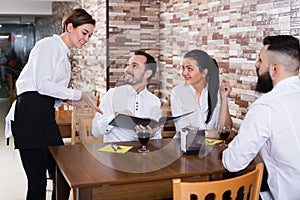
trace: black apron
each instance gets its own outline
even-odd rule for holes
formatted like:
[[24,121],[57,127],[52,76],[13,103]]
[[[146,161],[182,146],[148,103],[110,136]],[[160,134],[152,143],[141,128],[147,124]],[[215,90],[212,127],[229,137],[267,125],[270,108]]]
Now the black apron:
[[48,96],[39,94],[38,92],[25,92],[18,96],[15,109],[14,121],[12,121],[12,132],[16,149],[28,149],[47,148],[47,146],[63,145],[63,141],[58,127],[55,120],[55,107],[54,109],[55,98]]

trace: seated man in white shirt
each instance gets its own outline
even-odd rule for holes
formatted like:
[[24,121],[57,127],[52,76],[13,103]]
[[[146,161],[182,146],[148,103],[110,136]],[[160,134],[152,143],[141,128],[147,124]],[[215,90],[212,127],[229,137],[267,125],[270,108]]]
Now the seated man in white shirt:
[[[137,135],[134,130],[112,126],[108,124],[116,115],[120,113],[138,117],[143,117],[158,120],[162,115],[160,99],[147,90],[147,82],[156,74],[156,60],[150,55],[141,51],[136,51],[130,59],[125,69],[125,75],[126,83],[125,85],[109,89],[102,99],[99,106],[102,110],[104,114],[103,115],[96,113],[92,123],[92,132],[93,136],[98,137],[103,136],[104,142],[133,141],[138,140]],[[153,129],[148,126],[140,128],[148,129],[153,139],[161,139],[161,134],[160,127]]]
[[[299,78],[300,56],[300,49],[299,40],[295,37],[284,35],[266,37],[263,42],[264,46],[260,52],[258,61],[256,63],[257,73],[260,79],[259,84],[264,84],[271,80],[273,85],[270,92],[266,93],[252,104],[239,130],[238,134],[223,153],[222,161],[225,168],[232,172],[244,169],[258,153],[259,153],[265,164],[268,174],[268,183],[270,190],[270,194],[267,199],[271,199],[280,200],[285,199],[294,200],[299,199],[300,193],[299,187],[300,183],[300,161],[299,157],[300,151],[300,125],[299,121],[300,113],[300,82]],[[262,85],[256,88],[262,89]]]

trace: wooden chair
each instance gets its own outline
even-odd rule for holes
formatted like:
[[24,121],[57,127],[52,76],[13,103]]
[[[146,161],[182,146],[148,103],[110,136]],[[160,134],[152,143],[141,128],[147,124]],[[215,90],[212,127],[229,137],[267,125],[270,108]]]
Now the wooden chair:
[[[73,110],[72,121],[71,142],[71,144],[80,143],[84,143],[88,144],[95,143],[102,143],[103,141],[103,137],[97,137],[92,136],[92,121],[94,117],[95,113],[95,111],[88,109],[75,109]],[[76,199],[76,190],[72,190],[73,195],[73,199]]]
[[92,134],[92,124],[93,116],[87,116],[79,119],[80,127],[80,133],[79,131],[80,136],[80,140],[89,144],[94,143],[102,143],[103,141],[103,137],[94,137]]
[[8,103],[7,112],[8,114],[8,110],[9,111],[12,104],[16,98],[17,94],[16,96],[15,86],[14,88],[14,82],[11,74],[8,73],[6,74],[7,78],[9,93]]
[[156,96],[159,97],[161,96],[160,91],[160,89],[161,83],[153,82],[151,82],[147,84],[147,89]]
[[259,198],[259,194],[263,172],[264,167],[263,163],[259,163],[256,167],[256,169],[252,171],[234,178],[222,180],[206,182],[183,182],[179,179],[173,179],[173,196],[174,200],[188,200],[192,196],[197,196],[197,200],[204,200],[206,196],[212,194],[215,196],[214,200],[222,200],[223,194],[227,191],[231,191],[231,199],[236,199],[238,192],[240,193],[243,188],[243,199],[258,200]]
[[[13,103],[17,96],[16,92],[13,78],[11,74],[10,73],[6,73],[8,85],[9,92],[8,103],[6,113],[8,113]],[[8,147],[9,144],[10,138],[7,138],[6,143]]]
[[60,106],[61,107],[56,108],[55,115],[56,122],[59,128],[61,135],[64,140],[65,144],[69,144],[70,143],[71,135],[71,125],[72,117],[73,107],[68,105],[69,104],[65,103]]
[[75,110],[77,109],[73,110],[72,121],[71,141],[71,144],[79,143],[83,140],[86,142],[90,143],[94,143],[103,142],[103,138],[101,137],[97,138],[93,136],[92,135],[91,128],[92,130],[92,121],[94,117],[95,113],[95,111],[91,110],[87,109],[89,110],[84,109],[82,110]]
[[73,106],[68,105],[67,103],[64,103],[56,109],[56,111],[65,110],[73,110]]
[[[175,125],[172,121],[172,123],[164,125],[164,127],[162,129],[161,133],[163,138],[171,138],[176,134],[176,130]],[[171,107],[169,106],[163,106],[161,107],[162,109],[162,115],[165,116],[172,116]]]

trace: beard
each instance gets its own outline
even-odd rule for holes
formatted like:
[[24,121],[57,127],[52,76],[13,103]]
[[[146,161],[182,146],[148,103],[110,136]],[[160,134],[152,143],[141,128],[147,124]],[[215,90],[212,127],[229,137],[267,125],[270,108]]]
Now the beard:
[[265,72],[264,74],[260,75],[258,73],[258,69],[257,72],[258,79],[257,83],[256,88],[255,90],[258,92],[266,93],[272,90],[273,88],[273,83],[270,75],[269,72]]
[[143,78],[141,77],[135,77],[134,74],[127,74],[131,76],[129,78],[125,76],[125,83],[129,85],[134,86],[139,84],[143,82]]

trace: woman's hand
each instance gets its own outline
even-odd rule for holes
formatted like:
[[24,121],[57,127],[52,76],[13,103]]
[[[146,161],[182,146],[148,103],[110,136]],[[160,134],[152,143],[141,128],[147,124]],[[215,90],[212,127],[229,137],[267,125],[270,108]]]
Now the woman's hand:
[[97,97],[90,92],[88,91],[83,91],[81,97],[81,99],[85,101],[92,109],[102,114],[103,114],[102,110],[94,103],[97,101]]
[[231,88],[228,80],[223,79],[220,86],[221,97],[222,99],[227,98],[232,90],[232,88]]
[[82,101],[81,100],[77,101],[71,100],[67,100],[66,103],[71,106],[78,108],[81,108],[82,110],[83,106]]

